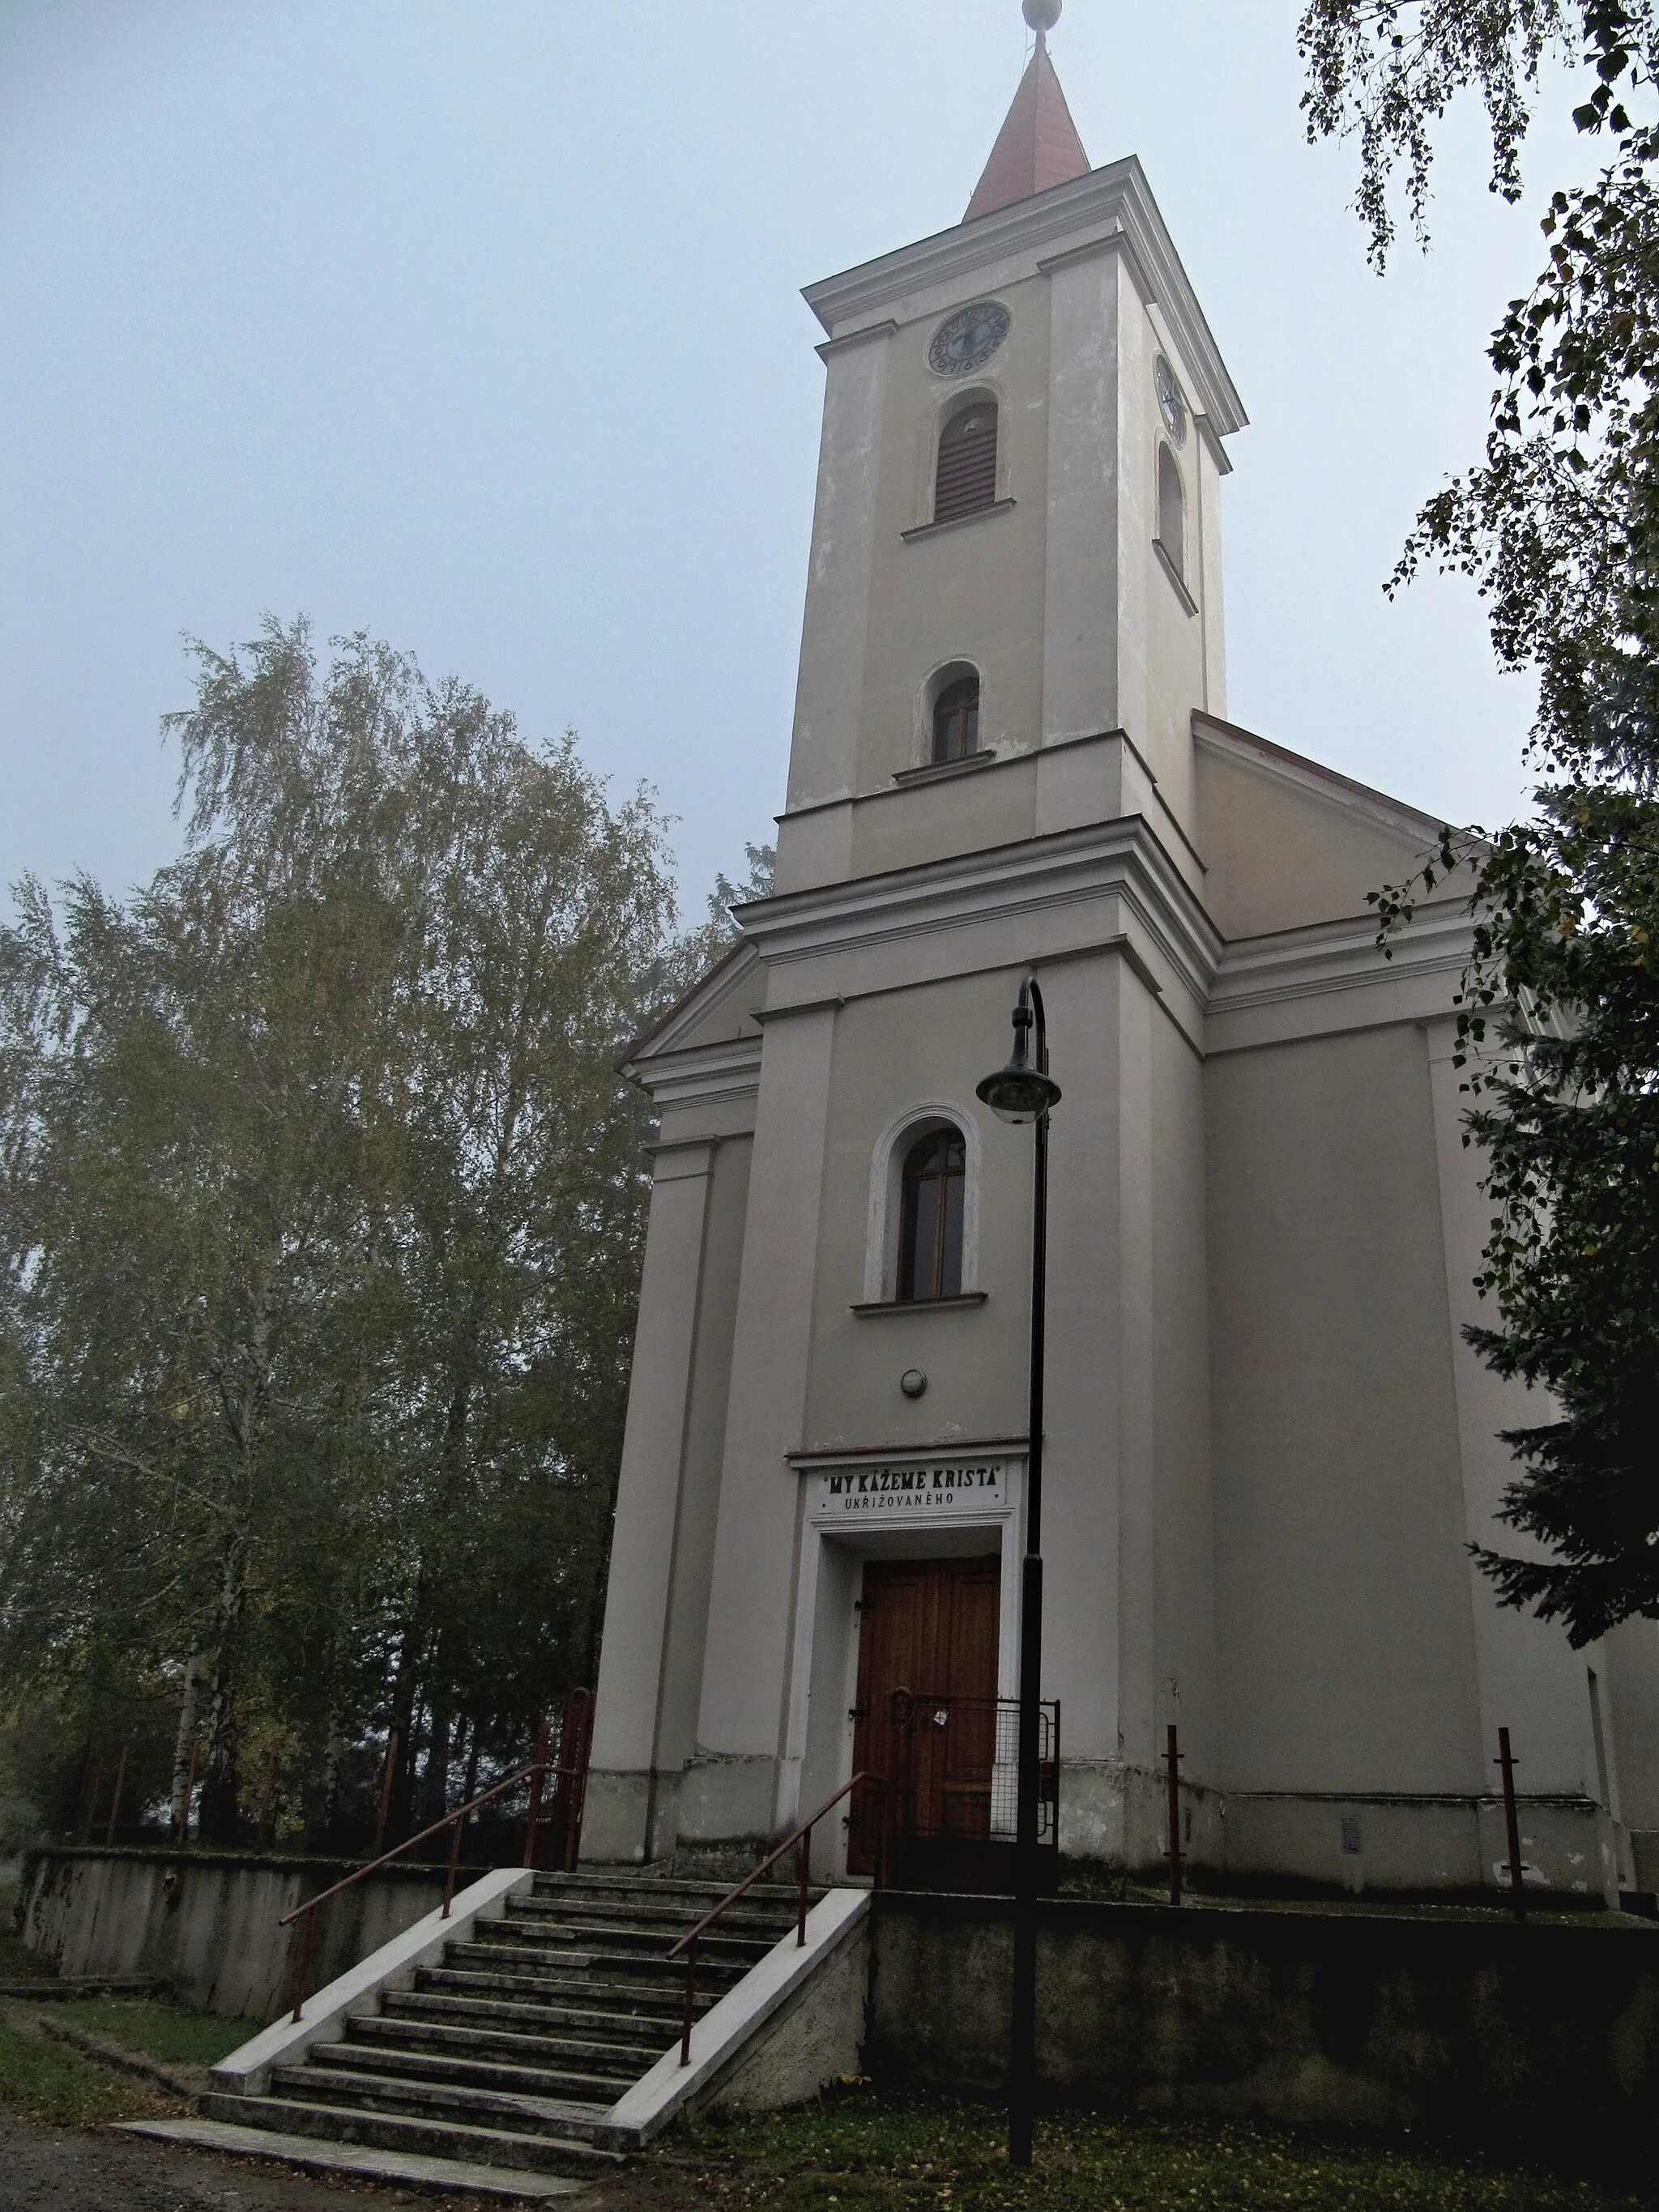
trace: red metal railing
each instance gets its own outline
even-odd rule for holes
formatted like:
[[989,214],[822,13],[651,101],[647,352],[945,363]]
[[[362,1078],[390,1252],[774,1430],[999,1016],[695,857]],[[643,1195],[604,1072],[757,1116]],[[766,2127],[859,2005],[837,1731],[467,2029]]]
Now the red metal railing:
[[[545,1719],[538,1727],[534,1759],[407,1840],[384,1852],[282,1917],[281,1928],[303,1919],[304,1933],[292,2020],[299,2022],[307,1994],[321,1907],[362,1880],[447,1828],[453,1830],[441,1917],[450,1916],[466,1823],[476,1811],[529,1779],[530,1787],[523,1865],[536,1865],[538,1832],[544,1826],[542,1810],[545,1779],[566,1783],[552,1823],[566,1871],[574,1864],[579,1846],[591,1731],[592,1696],[580,1690],[568,1701],[560,1730],[560,1761],[549,1759],[551,1724]],[[563,1755],[574,1748],[575,1758],[566,1762]]]
[[[857,1773],[711,1910],[667,1954],[671,1960],[690,1947],[681,2039],[681,2065],[689,2065],[696,1995],[698,1950],[702,1936],[721,1916],[793,1848],[799,1847],[797,1948],[805,1948],[811,1835],[814,1826],[857,1787],[866,1783],[884,1790],[887,1778],[867,1771]],[[880,1889],[883,1881],[884,1829],[878,1842],[874,1886]]]

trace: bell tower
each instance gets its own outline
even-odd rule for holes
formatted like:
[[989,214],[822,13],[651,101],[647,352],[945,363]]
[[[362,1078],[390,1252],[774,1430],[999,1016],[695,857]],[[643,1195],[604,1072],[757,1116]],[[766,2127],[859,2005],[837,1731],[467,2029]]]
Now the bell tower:
[[1222,442],[1246,416],[1136,159],[1091,170],[1047,46],[1056,0],[1026,0],[1036,46],[961,225],[809,288],[805,295],[826,331],[823,428],[787,805],[779,829],[779,890],[803,889],[1142,810],[1151,780],[1184,836],[1194,835],[1191,714],[1225,713],[1218,485],[1229,466]]

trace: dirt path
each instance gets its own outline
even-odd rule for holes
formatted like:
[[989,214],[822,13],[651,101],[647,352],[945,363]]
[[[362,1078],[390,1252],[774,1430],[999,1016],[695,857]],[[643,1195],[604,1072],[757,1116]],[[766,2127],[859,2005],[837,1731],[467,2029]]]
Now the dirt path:
[[[302,2174],[279,2166],[225,2158],[103,2129],[86,2130],[43,2126],[0,2108],[0,2212],[344,2212],[354,2204],[368,2212],[399,2203],[429,2212],[479,2212],[480,2200]],[[575,2212],[705,2212],[711,2201],[683,2171],[646,2164],[578,2197],[555,2201]]]

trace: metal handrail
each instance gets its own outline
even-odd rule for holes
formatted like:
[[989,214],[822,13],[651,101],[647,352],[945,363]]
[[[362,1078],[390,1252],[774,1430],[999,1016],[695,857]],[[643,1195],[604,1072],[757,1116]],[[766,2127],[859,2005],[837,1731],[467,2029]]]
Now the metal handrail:
[[[793,1848],[799,1845],[798,1911],[797,1948],[805,1948],[811,1832],[817,1823],[859,1784],[867,1783],[886,1790],[887,1777],[866,1770],[854,1776],[744,1878],[667,1952],[670,1961],[690,1945],[681,2044],[681,2066],[690,2065],[699,1942],[705,1931]],[[875,1887],[883,1887],[884,1828],[876,1854]]]
[[544,1776],[580,1778],[579,1768],[552,1764],[540,1756],[417,1833],[368,1863],[281,1917],[277,1925],[285,1928],[303,1917],[306,1926],[292,2021],[299,2022],[307,1995],[318,1926],[317,1914],[325,1904],[446,1827],[453,1828],[441,1917],[450,1917],[465,1821],[477,1809],[530,1777],[532,1784],[526,1828],[524,1865],[533,1866],[537,1829],[540,1822],[542,1790]]

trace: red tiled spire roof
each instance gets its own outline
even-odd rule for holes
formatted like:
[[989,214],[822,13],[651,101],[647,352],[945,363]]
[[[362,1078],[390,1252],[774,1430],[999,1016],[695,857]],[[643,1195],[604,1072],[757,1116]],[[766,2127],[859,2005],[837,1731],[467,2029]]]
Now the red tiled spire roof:
[[1041,30],[1037,45],[963,220],[966,222],[1088,173],[1091,167],[1073,123]]

